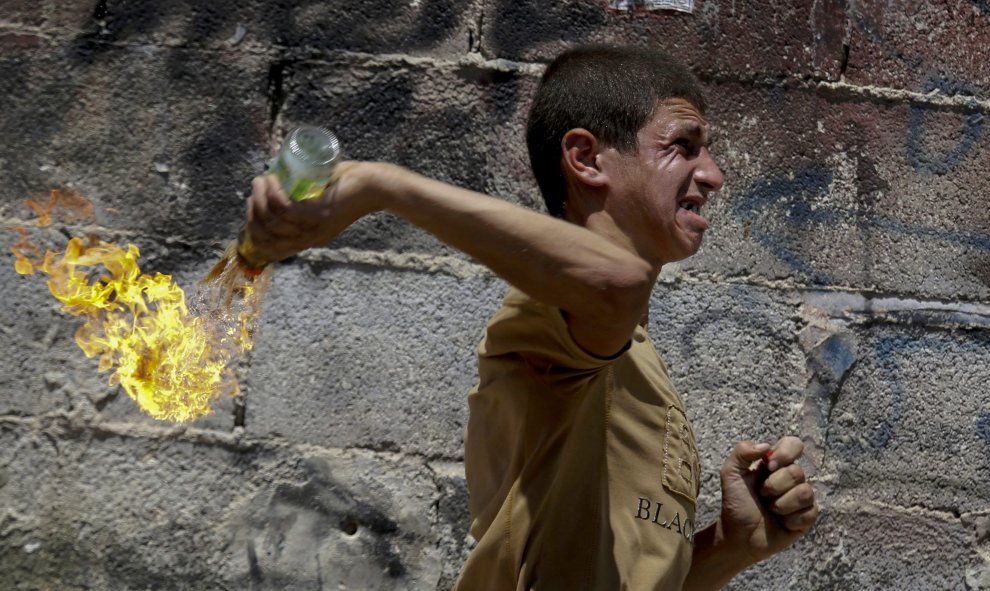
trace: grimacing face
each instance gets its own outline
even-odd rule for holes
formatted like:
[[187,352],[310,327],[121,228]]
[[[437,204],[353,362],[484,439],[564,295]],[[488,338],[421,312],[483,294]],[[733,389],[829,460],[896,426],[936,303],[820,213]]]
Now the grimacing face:
[[650,119],[638,133],[638,151],[625,153],[609,148],[601,154],[609,167],[609,182],[613,197],[606,206],[613,219],[640,255],[657,265],[684,259],[696,253],[709,222],[702,216],[702,207],[707,203],[709,195],[722,187],[724,177],[709,151],[709,125],[697,108],[685,99],[671,99],[660,104]]

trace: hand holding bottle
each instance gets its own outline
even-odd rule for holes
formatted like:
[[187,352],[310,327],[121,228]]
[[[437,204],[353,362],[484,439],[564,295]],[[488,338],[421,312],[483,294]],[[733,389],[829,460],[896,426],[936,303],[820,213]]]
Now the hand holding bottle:
[[[249,275],[257,274],[269,263],[283,259],[307,248],[324,244],[357,218],[348,218],[346,207],[340,207],[341,198],[323,198],[327,187],[341,176],[336,173],[340,150],[339,141],[334,134],[325,128],[305,126],[294,129],[286,138],[270,166],[268,175],[254,178],[247,214],[247,223],[238,240],[237,255],[241,269]],[[366,208],[358,217],[371,210]],[[332,208],[334,220],[329,220]]]
[[309,248],[326,245],[351,224],[367,214],[380,209],[373,184],[391,166],[377,163],[343,162],[336,167],[329,186],[320,197],[296,201],[290,200],[275,174],[253,178],[251,195],[248,202],[245,234],[249,236],[251,254],[266,262],[279,261]]

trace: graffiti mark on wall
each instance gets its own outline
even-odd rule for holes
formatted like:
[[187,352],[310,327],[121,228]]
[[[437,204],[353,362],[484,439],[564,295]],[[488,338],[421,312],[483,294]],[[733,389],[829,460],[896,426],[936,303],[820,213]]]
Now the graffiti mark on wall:
[[812,167],[807,169],[775,175],[756,183],[734,200],[731,209],[732,216],[746,224],[751,238],[764,246],[777,258],[799,274],[813,281],[827,282],[830,278],[811,261],[807,238],[810,233],[830,230],[840,224],[855,228],[859,231],[892,234],[982,251],[990,253],[990,236],[911,223],[887,216],[874,214],[863,216],[854,210],[825,205],[821,205],[834,179],[834,171],[825,167]]
[[[883,390],[863,393],[848,392],[847,396],[856,396],[856,425],[843,429],[830,429],[829,446],[842,456],[850,457],[886,448],[895,439],[910,409],[914,407],[927,408],[944,406],[944,401],[933,400],[938,396],[938,388],[955,389],[949,384],[932,384],[932,379],[917,381],[917,354],[929,359],[963,354],[967,356],[984,357],[990,350],[990,342],[985,334],[971,333],[962,338],[947,338],[941,335],[928,335],[916,336],[901,334],[883,338],[876,342],[869,355],[883,382]],[[975,435],[990,446],[990,413],[983,411],[975,422]],[[852,431],[860,436],[854,439],[846,437]],[[863,395],[881,399],[862,399]]]
[[984,412],[976,419],[976,431],[979,436],[986,444],[990,445],[990,413]]
[[[920,174],[936,175],[949,173],[963,162],[983,135],[985,116],[981,113],[977,112],[966,115],[963,125],[961,136],[956,146],[943,155],[932,155],[925,149],[924,140],[927,129],[926,125],[932,113],[932,108],[914,104],[910,109],[908,117],[907,154],[908,163]],[[972,95],[976,92],[964,84],[951,79],[936,76],[929,79],[921,89],[926,94],[936,90],[949,95]]]
[[[933,110],[929,107],[914,105],[910,108],[906,141],[907,159],[916,172],[925,175],[944,174],[951,171],[964,161],[983,134],[984,115],[980,113],[971,113],[966,116],[961,136],[957,145],[941,156],[928,153],[924,146],[927,122]],[[856,0],[847,0],[847,13],[852,23],[867,36],[870,41],[881,48],[883,52],[904,64],[909,70],[920,71],[931,70],[929,77],[921,86],[920,93],[927,94],[936,91],[947,96],[977,96],[979,91],[952,75],[926,65],[930,59],[927,55],[905,51],[890,41],[881,33],[877,24],[870,21],[860,8]],[[982,11],[983,16],[990,14],[990,0],[969,0],[972,5]]]
[[[809,231],[809,224],[837,222],[838,212],[812,207],[816,200],[826,194],[833,179],[832,170],[825,168],[812,168],[771,177],[758,183],[733,202],[732,211],[736,218],[748,225],[751,237],[768,248],[782,261],[802,275],[813,277],[817,275],[816,271],[800,252],[799,236],[795,236],[795,230],[799,233]],[[777,219],[782,219],[786,227],[784,232],[778,230]]]
[[879,31],[878,26],[870,22],[859,6],[858,0],[846,0],[846,11],[848,16],[854,25],[863,32],[872,43],[880,46],[900,59],[912,67],[919,67],[924,60],[924,56],[908,56],[897,50],[892,50],[884,37]]
[[983,15],[990,14],[990,0],[969,0],[970,3],[981,11]]

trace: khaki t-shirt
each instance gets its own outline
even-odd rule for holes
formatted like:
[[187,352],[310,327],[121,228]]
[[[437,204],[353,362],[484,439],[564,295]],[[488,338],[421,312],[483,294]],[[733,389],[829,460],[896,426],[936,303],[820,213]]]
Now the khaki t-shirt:
[[479,349],[480,384],[469,395],[470,417],[466,437],[465,460],[473,536],[478,540],[456,585],[459,591],[679,590],[691,565],[700,465],[694,435],[685,414],[683,404],[645,330],[638,326],[628,348],[613,359],[600,359],[587,353],[573,341],[561,311],[544,305],[511,287],[503,305],[491,321]]

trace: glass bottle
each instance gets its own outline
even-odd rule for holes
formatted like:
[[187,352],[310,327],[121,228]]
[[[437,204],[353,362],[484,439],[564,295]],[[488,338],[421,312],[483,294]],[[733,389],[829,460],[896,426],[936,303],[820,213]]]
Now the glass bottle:
[[[340,155],[340,148],[338,138],[326,128],[303,126],[295,129],[288,135],[269,167],[269,174],[275,175],[285,193],[292,201],[301,201],[321,196],[330,181]],[[272,261],[265,260],[254,250],[250,237],[245,229],[238,238],[237,252],[248,274],[257,274]]]

